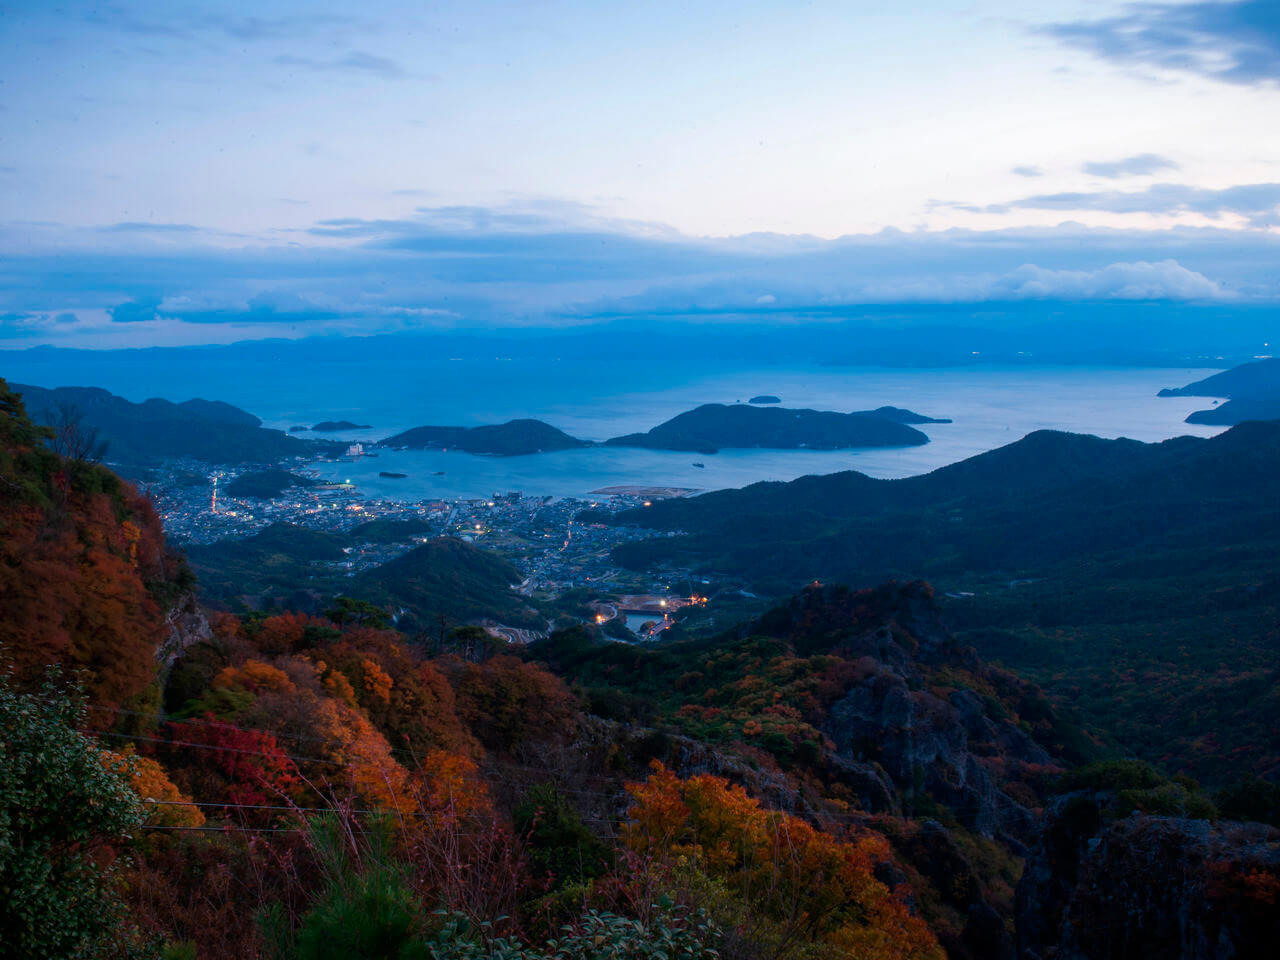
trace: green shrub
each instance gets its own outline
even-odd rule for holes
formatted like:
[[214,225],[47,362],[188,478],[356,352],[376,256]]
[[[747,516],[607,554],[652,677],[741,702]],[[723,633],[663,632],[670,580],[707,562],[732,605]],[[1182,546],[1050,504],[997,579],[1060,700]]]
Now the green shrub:
[[144,820],[140,802],[130,787],[125,765],[107,764],[94,740],[76,731],[85,724],[85,711],[79,699],[62,693],[51,679],[37,696],[18,692],[0,675],[0,904],[0,954],[11,960],[46,960],[50,958],[99,958],[123,956],[137,949],[116,890],[112,867],[101,867],[94,855],[104,843],[124,840]]

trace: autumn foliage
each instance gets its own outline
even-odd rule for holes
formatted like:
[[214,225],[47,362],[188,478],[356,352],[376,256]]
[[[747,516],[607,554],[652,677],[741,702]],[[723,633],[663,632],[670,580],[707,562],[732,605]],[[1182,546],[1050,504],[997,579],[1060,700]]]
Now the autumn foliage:
[[779,937],[825,943],[830,958],[897,960],[941,957],[941,950],[927,926],[908,909],[904,890],[892,891],[874,875],[876,864],[890,860],[888,847],[882,837],[863,832],[841,839],[822,832],[796,816],[763,808],[740,787],[718,777],[703,774],[683,780],[656,761],[648,781],[627,786],[633,800],[625,835],[630,848],[661,865],[687,865],[717,881],[750,906],[780,924]]
[[93,704],[117,706],[140,693],[155,678],[155,654],[167,631],[158,597],[182,588],[185,569],[166,553],[161,525],[150,503],[133,488],[101,466],[62,458],[43,446],[45,434],[26,419],[20,400],[0,381],[0,597],[4,600],[0,623],[0,654],[11,663],[20,679],[31,680],[52,663],[77,671]]

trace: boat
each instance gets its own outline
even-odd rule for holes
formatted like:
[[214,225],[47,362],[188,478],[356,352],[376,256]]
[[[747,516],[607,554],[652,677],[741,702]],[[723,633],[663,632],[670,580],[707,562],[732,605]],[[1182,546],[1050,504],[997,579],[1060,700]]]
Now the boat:
[[705,464],[700,462],[692,462],[692,466],[696,468],[705,468]]

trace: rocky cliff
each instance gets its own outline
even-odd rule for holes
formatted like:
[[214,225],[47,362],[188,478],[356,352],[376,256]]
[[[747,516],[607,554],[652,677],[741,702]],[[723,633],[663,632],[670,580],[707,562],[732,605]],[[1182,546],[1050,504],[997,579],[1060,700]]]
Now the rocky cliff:
[[1267,826],[1132,813],[1119,817],[1123,807],[1115,794],[1080,791],[1058,798],[1046,813],[1043,830],[1027,862],[1016,896],[1017,954],[1019,960],[1227,960],[1274,957],[1280,940],[1280,831]]

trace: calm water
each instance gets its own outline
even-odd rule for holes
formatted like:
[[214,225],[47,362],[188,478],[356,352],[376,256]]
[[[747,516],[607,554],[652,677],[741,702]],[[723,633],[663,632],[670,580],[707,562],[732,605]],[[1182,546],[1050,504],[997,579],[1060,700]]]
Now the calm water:
[[[849,411],[891,404],[955,422],[920,426],[932,442],[915,448],[837,452],[734,450],[708,455],[627,449],[584,449],[510,459],[433,451],[382,452],[378,458],[321,467],[327,477],[354,481],[365,494],[395,498],[480,497],[507,490],[554,496],[581,495],[607,485],[647,485],[714,489],[850,469],[881,477],[911,476],[1013,441],[1036,429],[1048,428],[1151,441],[1183,434],[1212,435],[1217,429],[1182,423],[1188,412],[1208,406],[1206,399],[1157,399],[1159,388],[1185,384],[1213,372],[1199,369],[1040,367],[970,367],[954,369],[808,368],[707,369],[715,358],[676,356],[664,364],[639,364],[608,355],[589,365],[544,361],[406,356],[380,364],[245,362],[232,354],[207,351],[196,364],[155,363],[146,357],[83,353],[43,359],[38,353],[9,354],[0,376],[44,386],[97,385],[137,401],[156,396],[178,401],[195,396],[231,401],[279,428],[337,418],[372,424],[372,429],[339,435],[354,440],[377,440],[412,426],[497,423],[516,417],[537,417],[583,439],[596,440],[647,429],[702,402],[739,402],[762,392],[781,396],[784,406]],[[380,470],[409,474],[403,481],[378,478]]]
[[[584,439],[597,440],[646,429],[702,402],[737,402],[762,391],[780,396],[786,406],[848,411],[891,404],[955,422],[920,426],[931,442],[923,447],[853,451],[726,450],[714,455],[613,448],[582,449],[514,458],[486,457],[439,451],[382,451],[378,458],[323,466],[326,477],[353,481],[366,493],[393,498],[474,497],[510,490],[559,496],[579,496],[605,486],[638,485],[690,487],[705,490],[853,469],[882,478],[918,474],[1019,439],[1031,431],[1047,428],[1150,441],[1183,434],[1212,435],[1217,429],[1184,424],[1185,415],[1208,404],[1204,399],[1161,399],[1154,396],[1161,387],[1186,383],[1207,375],[1209,370],[1181,369],[967,369],[957,370],[863,370],[747,371],[715,374],[653,389],[584,397],[551,397],[538,409],[512,405],[491,411],[490,423],[517,416],[536,416]],[[401,419],[386,427],[350,433],[353,440],[382,437],[412,423]],[[461,410],[431,419],[417,418],[412,422],[464,423]],[[380,470],[409,474],[403,481],[379,478]],[[292,414],[271,422],[285,427]]]

